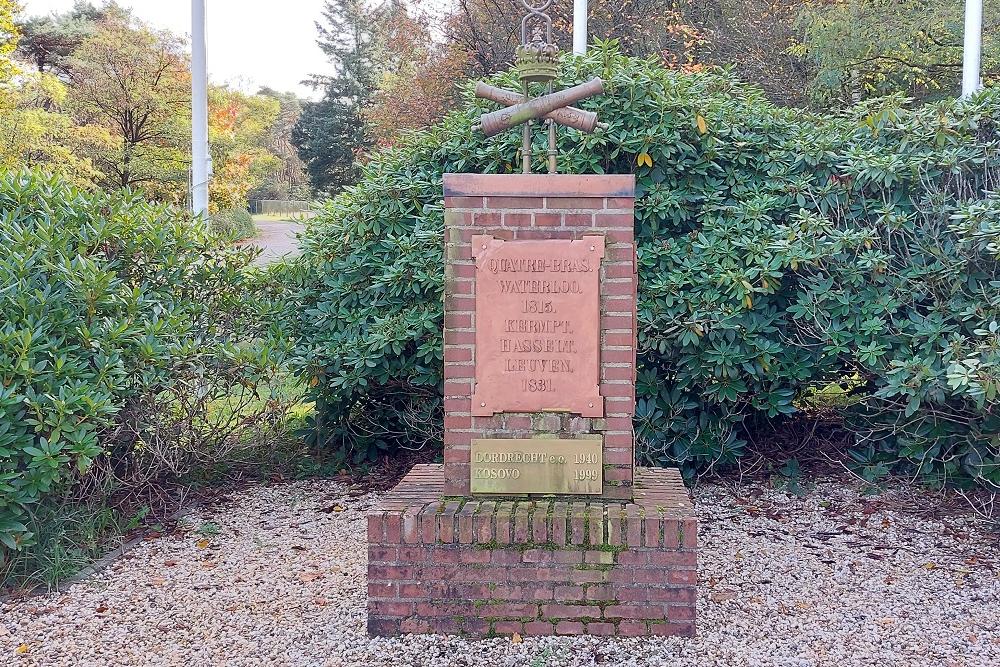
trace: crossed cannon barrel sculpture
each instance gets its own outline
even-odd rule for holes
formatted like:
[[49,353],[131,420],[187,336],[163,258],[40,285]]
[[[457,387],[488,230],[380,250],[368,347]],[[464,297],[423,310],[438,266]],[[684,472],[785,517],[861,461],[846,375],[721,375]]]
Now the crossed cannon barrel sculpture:
[[486,136],[493,136],[528,121],[542,118],[589,133],[603,126],[598,120],[597,114],[572,107],[571,104],[604,92],[603,81],[598,77],[582,84],[525,101],[524,96],[520,93],[499,88],[480,82],[475,89],[475,96],[507,105],[504,109],[482,115],[478,124],[474,129],[481,129]]

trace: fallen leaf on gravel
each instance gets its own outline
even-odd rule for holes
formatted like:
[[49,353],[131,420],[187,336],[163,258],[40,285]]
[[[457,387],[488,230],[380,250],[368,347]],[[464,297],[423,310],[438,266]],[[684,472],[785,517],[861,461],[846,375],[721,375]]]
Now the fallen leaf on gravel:
[[313,598],[313,603],[319,606],[326,606],[330,603],[326,598],[320,597]]
[[95,611],[99,614],[102,614],[108,611],[108,607],[104,604],[103,603],[97,607]]
[[936,569],[937,567],[936,563],[932,562],[927,562],[929,563],[925,563],[922,567],[925,569],[930,570]]
[[201,549],[203,549],[209,546],[211,540],[207,539],[203,538],[204,539],[201,539],[196,542],[196,546]]
[[324,513],[339,512],[344,512],[344,507],[338,504],[319,509]]
[[324,576],[323,573],[314,571],[312,572],[303,572],[298,575],[299,580],[305,583],[320,579]]
[[520,634],[515,632],[512,636],[511,638],[511,642],[515,644],[519,644],[523,641],[521,636]]
[[202,563],[203,570],[204,569],[212,569],[214,568],[219,564],[215,561],[206,561]]
[[177,565],[177,561],[173,560],[166,560],[168,561],[164,561],[164,566],[168,567],[172,567]]
[[737,593],[734,591],[718,591],[710,594],[711,599],[716,602],[722,602],[732,600],[737,597]]
[[159,587],[164,585],[166,581],[164,577],[155,577],[150,580],[150,583],[153,585]]
[[20,654],[26,654],[29,652],[30,648],[27,644],[20,644],[15,651],[15,653]]

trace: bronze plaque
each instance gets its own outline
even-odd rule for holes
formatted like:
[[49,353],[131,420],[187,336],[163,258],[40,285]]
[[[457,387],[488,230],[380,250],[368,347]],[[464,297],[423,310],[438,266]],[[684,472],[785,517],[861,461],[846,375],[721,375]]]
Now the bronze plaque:
[[473,439],[471,443],[471,492],[485,494],[601,494],[603,483],[603,438],[597,437],[574,439]]
[[599,391],[600,312],[599,271],[605,248],[603,236],[585,236],[578,240],[545,240],[503,241],[488,235],[474,235],[471,240],[476,261],[475,300],[476,349],[475,354],[475,386],[472,402],[472,415],[487,416],[501,412],[567,411],[587,417],[603,417],[604,407]]

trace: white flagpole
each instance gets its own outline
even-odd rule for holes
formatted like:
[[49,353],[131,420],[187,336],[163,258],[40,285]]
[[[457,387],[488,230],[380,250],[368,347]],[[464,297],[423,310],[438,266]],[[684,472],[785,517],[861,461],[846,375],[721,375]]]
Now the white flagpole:
[[982,22],[983,0],[966,0],[965,9],[962,91],[962,97],[967,98],[974,94],[980,87],[981,48],[982,42]]
[[573,53],[579,55],[585,54],[587,49],[587,24],[588,0],[574,0],[573,25]]
[[192,0],[192,56],[191,63],[192,85],[192,195],[191,199],[192,211],[195,215],[206,214],[208,210],[209,153],[208,145],[207,98],[207,82],[205,0]]

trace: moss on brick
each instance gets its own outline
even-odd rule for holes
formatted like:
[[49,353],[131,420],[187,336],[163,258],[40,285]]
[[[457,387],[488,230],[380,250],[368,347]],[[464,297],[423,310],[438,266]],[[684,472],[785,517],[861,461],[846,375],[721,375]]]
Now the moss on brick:
[[561,545],[551,541],[539,542],[528,541],[515,543],[501,544],[494,539],[487,542],[481,542],[468,545],[475,549],[484,550],[511,550],[523,553],[525,551],[533,549],[552,551],[583,551],[588,548],[580,545]]

